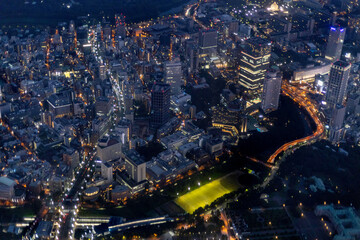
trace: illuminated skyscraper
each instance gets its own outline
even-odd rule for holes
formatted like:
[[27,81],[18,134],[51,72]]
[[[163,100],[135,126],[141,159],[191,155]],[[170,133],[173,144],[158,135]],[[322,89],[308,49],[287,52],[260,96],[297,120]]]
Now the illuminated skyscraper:
[[159,127],[163,125],[169,120],[170,116],[170,85],[161,83],[155,83],[152,88],[151,93],[151,122],[150,122],[152,127]]
[[269,112],[278,109],[280,92],[281,91],[282,77],[282,76],[278,69],[276,69],[270,68],[266,74],[264,82],[263,92],[262,99],[261,107],[264,111],[265,112]]
[[326,100],[328,107],[328,108],[333,109],[338,105],[343,105],[346,96],[346,92],[348,81],[351,66],[350,64],[343,61],[336,61],[332,66],[330,70],[329,82],[328,85],[326,95]]
[[268,69],[270,61],[271,49],[271,42],[265,39],[255,37],[247,40],[244,48],[241,53],[240,60],[240,75],[239,82],[250,94],[252,99],[260,98],[263,88],[263,84],[266,72]]
[[340,60],[343,44],[345,37],[346,28],[335,27],[331,27],[330,29],[328,41],[326,50],[325,54],[325,58],[330,59],[328,60],[335,61]]

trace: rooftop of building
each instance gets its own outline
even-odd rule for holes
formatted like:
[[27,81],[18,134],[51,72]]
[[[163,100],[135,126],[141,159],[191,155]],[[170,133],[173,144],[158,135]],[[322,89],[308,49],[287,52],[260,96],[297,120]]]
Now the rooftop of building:
[[64,105],[66,105],[70,104],[70,98],[68,94],[64,92],[65,93],[54,94],[49,97],[47,101],[52,105],[52,106],[57,107]]
[[265,45],[271,45],[271,42],[268,40],[263,38],[257,37],[253,37],[249,39],[248,38],[247,43],[248,43],[256,45],[256,44],[260,46]]
[[5,177],[0,177],[0,183],[1,185],[5,185],[9,187],[13,186],[17,183],[9,178]]
[[339,61],[334,62],[333,64],[334,66],[338,66],[344,68],[346,68],[350,66],[351,64],[344,61],[339,60]]
[[107,136],[106,136],[102,137],[102,138],[98,140],[98,146],[102,148],[111,146],[119,143],[119,141],[113,137]]
[[223,143],[223,141],[221,139],[217,138],[213,138],[208,140],[207,139],[207,144],[211,145],[215,145]]
[[139,165],[145,162],[145,158],[139,154],[136,150],[132,149],[130,150],[125,152],[124,155],[125,153],[125,158],[133,163],[137,165]]
[[159,83],[155,83],[152,88],[152,92],[158,92],[162,91],[163,92],[169,90],[170,90],[170,86],[169,84]]
[[41,221],[38,226],[36,230],[36,234],[40,237],[49,237],[53,226],[53,223],[50,221]]

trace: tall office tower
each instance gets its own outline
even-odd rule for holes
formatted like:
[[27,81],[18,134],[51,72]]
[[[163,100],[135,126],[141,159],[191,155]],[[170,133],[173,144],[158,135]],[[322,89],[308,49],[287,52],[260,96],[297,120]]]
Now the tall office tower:
[[198,58],[198,50],[197,46],[194,41],[195,40],[190,39],[186,41],[186,48],[185,46],[186,52],[186,60],[188,72],[190,74],[196,71],[197,71],[199,63]]
[[166,62],[165,65],[165,82],[170,85],[172,94],[175,95],[179,94],[181,90],[182,80],[182,68],[181,63],[178,59],[177,61]]
[[254,37],[247,40],[243,49],[240,56],[240,74],[239,83],[246,89],[248,102],[259,102],[261,95],[263,91],[263,84],[265,77],[266,72],[268,69],[270,63],[271,47],[271,42],[265,39],[257,37]]
[[200,53],[201,54],[212,56],[216,55],[217,42],[218,34],[216,30],[206,30],[200,32],[200,37],[199,41]]
[[152,88],[151,93],[151,121],[150,123],[152,127],[159,127],[166,123],[169,120],[170,116],[170,89],[171,91],[170,85],[161,83],[155,83]]
[[328,108],[333,109],[338,105],[343,105],[346,96],[346,92],[348,81],[351,66],[350,64],[343,61],[336,61],[332,66],[330,70],[330,73],[328,85],[325,99],[327,103]]
[[278,69],[270,68],[266,74],[264,82],[263,92],[262,99],[261,108],[267,113],[278,109],[280,92],[281,91],[282,77],[281,73]]
[[121,14],[120,15],[116,14],[115,17],[115,23],[116,31],[116,35],[121,37],[123,40],[126,36],[126,32],[125,21],[125,16]]
[[345,37],[346,28],[336,27],[331,27],[330,29],[328,41],[325,54],[325,58],[330,59],[328,60],[335,61],[340,60],[343,44]]
[[343,138],[345,131],[345,129],[343,127],[346,110],[346,107],[343,105],[338,105],[333,109],[332,114],[330,121],[329,128],[328,136],[329,140],[330,141],[334,144],[337,144]]

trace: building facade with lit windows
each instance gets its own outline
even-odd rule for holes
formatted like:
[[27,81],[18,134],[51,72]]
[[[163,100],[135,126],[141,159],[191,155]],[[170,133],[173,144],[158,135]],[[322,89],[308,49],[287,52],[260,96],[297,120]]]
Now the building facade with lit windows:
[[172,61],[170,62],[166,62],[165,65],[165,77],[166,83],[170,85],[171,87],[171,93],[174,95],[179,94],[181,90],[182,80],[182,69],[181,62],[179,61]]
[[238,109],[228,108],[224,106],[220,105],[218,105],[213,109],[212,126],[220,129],[224,132],[230,133],[233,136],[237,136],[241,133],[247,132],[246,131],[246,125],[244,128],[243,124],[245,120],[246,122],[246,118],[243,118],[242,113],[242,109]]
[[260,98],[262,92],[265,75],[270,63],[271,47],[271,42],[267,40],[258,37],[254,37],[247,40],[243,49],[241,53],[240,62],[240,74],[239,82],[246,90],[250,96],[250,102]]

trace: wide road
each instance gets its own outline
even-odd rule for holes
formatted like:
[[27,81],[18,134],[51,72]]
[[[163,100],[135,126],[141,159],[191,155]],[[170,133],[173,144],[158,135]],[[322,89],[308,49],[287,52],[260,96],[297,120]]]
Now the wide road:
[[60,213],[59,218],[56,225],[60,226],[59,227],[56,232],[55,239],[73,239],[75,230],[77,214],[78,210],[79,203],[78,194],[81,189],[82,182],[84,181],[86,174],[89,174],[91,166],[94,162],[96,151],[91,151],[88,156],[89,158],[85,161],[81,162],[80,166],[80,170],[78,172],[71,188],[69,191],[66,191],[64,197],[60,203],[58,204]]
[[317,108],[313,102],[308,98],[305,91],[297,88],[296,86],[293,86],[286,82],[284,82],[282,87],[283,93],[288,96],[306,110],[315,123],[316,125],[316,130],[313,134],[306,137],[289,142],[283,145],[278,149],[277,149],[275,153],[271,155],[267,161],[267,162],[274,165],[275,160],[280,154],[297,145],[309,142],[310,141],[315,141],[319,139],[323,136],[324,130],[324,126],[318,116],[318,112]]

